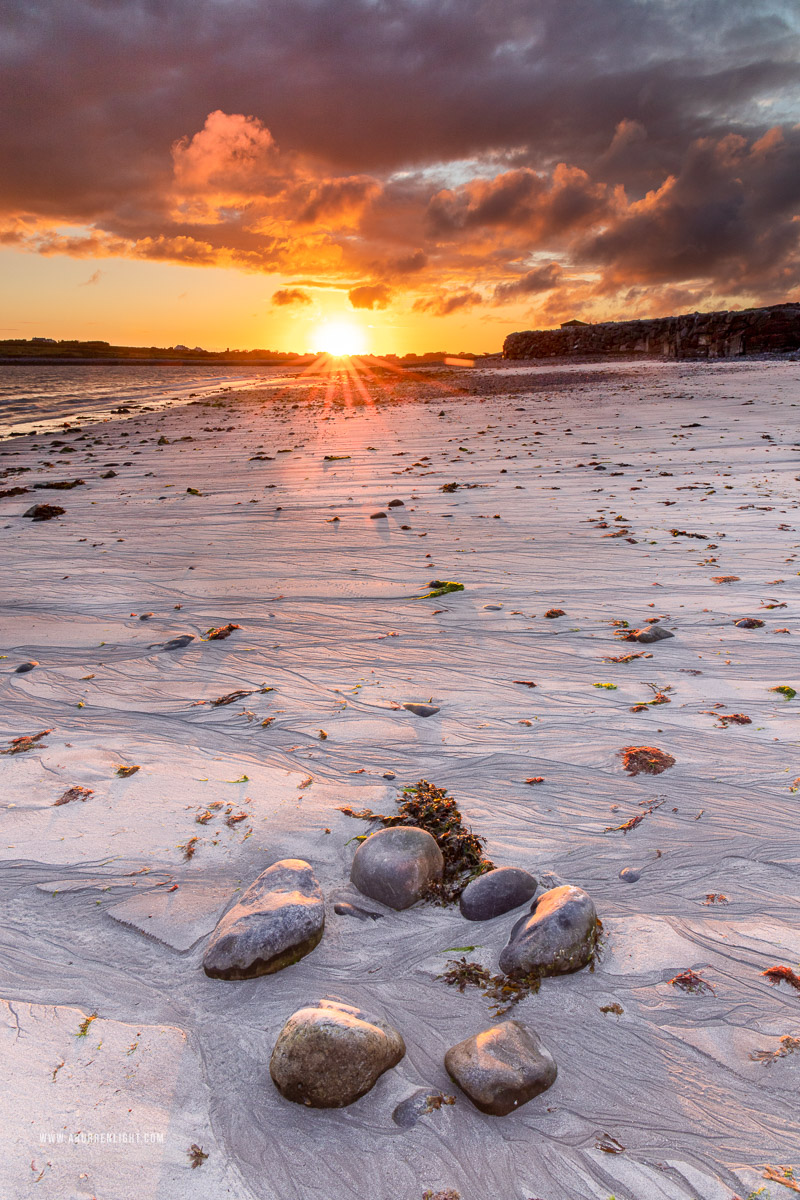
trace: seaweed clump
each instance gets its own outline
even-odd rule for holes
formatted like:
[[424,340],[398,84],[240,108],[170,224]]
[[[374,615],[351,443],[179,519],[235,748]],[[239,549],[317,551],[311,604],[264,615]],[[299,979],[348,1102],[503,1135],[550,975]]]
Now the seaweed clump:
[[444,865],[442,882],[431,884],[427,898],[443,906],[457,903],[470,880],[494,868],[494,863],[484,855],[485,840],[466,826],[454,799],[447,792],[423,779],[414,785],[403,789],[404,800],[395,814],[374,813],[371,809],[354,810],[348,806],[339,808],[345,815],[364,820],[378,820],[386,827],[411,826],[421,828],[433,836],[443,855]]
[[621,751],[624,769],[633,776],[643,773],[655,775],[661,773],[675,764],[676,760],[672,755],[655,747],[641,746],[628,746]]
[[446,970],[437,978],[451,986],[456,986],[462,994],[468,985],[480,988],[490,1003],[492,1014],[497,1017],[503,1016],[513,1009],[522,999],[539,991],[541,983],[541,976],[537,971],[518,977],[511,977],[501,973],[494,974],[477,962],[468,960],[463,956],[459,959],[449,959],[446,964]]

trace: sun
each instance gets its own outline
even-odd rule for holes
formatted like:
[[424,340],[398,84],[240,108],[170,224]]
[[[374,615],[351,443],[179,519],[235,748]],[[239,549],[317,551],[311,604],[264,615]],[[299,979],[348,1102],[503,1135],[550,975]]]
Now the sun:
[[317,328],[315,340],[316,349],[336,357],[343,357],[351,355],[365,353],[365,341],[364,332],[359,326],[343,321],[327,322]]

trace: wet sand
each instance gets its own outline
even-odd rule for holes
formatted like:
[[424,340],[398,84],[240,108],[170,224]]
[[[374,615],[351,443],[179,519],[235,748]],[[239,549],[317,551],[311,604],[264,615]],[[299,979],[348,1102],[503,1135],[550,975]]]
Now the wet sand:
[[[30,490],[0,499],[2,750],[16,737],[50,731],[29,751],[2,757],[2,1142],[0,1194],[130,1200],[420,1200],[425,1190],[455,1189],[464,1200],[732,1200],[764,1185],[764,1167],[793,1164],[800,1179],[799,1053],[763,1060],[800,1032],[800,993],[761,975],[769,966],[800,961],[798,705],[771,689],[800,686],[798,642],[800,364],[762,362],[420,372],[420,379],[298,381],[281,393],[253,391],[0,446],[0,487]],[[449,789],[495,862],[586,888],[604,921],[604,950],[593,970],[547,980],[510,1015],[533,1027],[559,1063],[556,1085],[506,1119],[481,1115],[464,1096],[402,1130],[391,1112],[418,1087],[454,1093],[441,1061],[448,1047],[492,1022],[487,1000],[437,980],[454,946],[493,969],[519,911],[478,924],[425,904],[369,923],[333,913],[337,900],[360,902],[348,881],[355,836],[366,829],[338,806],[392,811],[402,786],[424,778]],[[409,1053],[367,1096],[343,1111],[308,1111],[281,1098],[266,1070],[277,1033],[292,1011],[325,995],[378,1012],[403,1033]],[[281,857],[307,858],[324,888],[328,913],[323,943],[306,958],[276,975],[238,983],[207,979],[200,964],[207,936],[230,898]],[[629,745],[659,746],[677,761],[659,777],[626,775],[619,752]],[[675,638],[644,646],[618,636],[655,617]],[[65,515],[40,523],[20,516],[32,503],[60,504]],[[714,990],[687,994],[669,981],[691,968]],[[422,599],[432,579],[463,582],[464,592]],[[431,701],[440,713],[422,720],[399,705]],[[35,482],[84,479],[71,490],[34,489]],[[225,640],[203,640],[211,627],[239,625]],[[194,1170],[187,1152],[194,1143],[209,1156]],[[185,633],[195,639],[178,650],[164,644]],[[92,794],[55,804],[73,786]]]

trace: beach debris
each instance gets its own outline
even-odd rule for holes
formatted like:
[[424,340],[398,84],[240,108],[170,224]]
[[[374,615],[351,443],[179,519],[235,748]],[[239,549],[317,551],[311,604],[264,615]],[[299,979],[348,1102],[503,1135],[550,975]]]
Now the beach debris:
[[721,893],[707,893],[703,902],[704,906],[710,906],[716,904],[721,904],[726,905],[730,903],[729,898],[725,895]]
[[322,1000],[295,1012],[284,1025],[278,1037],[270,1059],[270,1075],[276,1087],[286,1099],[314,1108],[341,1108],[353,1103],[372,1088],[383,1073],[397,1065],[405,1055],[405,1044],[399,1032],[386,1022],[355,1007],[332,1000]]
[[313,870],[307,862],[297,859],[285,859],[273,864],[254,881],[220,920],[207,945],[203,960],[204,971],[209,977],[230,980],[239,980],[274,973],[297,961],[313,950],[322,938],[325,916],[323,895]]
[[240,624],[229,623],[226,625],[218,627],[213,627],[206,631],[205,636],[206,640],[223,640],[230,636],[233,631],[241,628]]
[[742,725],[747,725],[752,724],[752,719],[745,714],[739,713],[714,713],[720,723],[720,727],[725,728],[731,724]]
[[634,652],[618,656],[612,656],[604,657],[602,661],[607,663],[622,664],[626,664],[637,659],[643,658],[648,659],[653,657],[652,653],[646,652]]
[[428,582],[427,586],[433,590],[417,598],[435,598],[444,595],[464,590],[464,585],[455,581],[439,580],[434,579]]
[[435,705],[416,702],[404,702],[400,707],[418,717],[426,718],[436,714],[440,711],[440,707]]
[[216,707],[228,705],[255,693],[250,689],[240,689],[221,696],[211,701],[211,706]]
[[749,1057],[753,1061],[761,1062],[768,1067],[778,1060],[800,1050],[800,1037],[785,1035],[781,1037],[779,1047],[773,1050],[757,1050],[751,1053]]
[[349,455],[325,455],[323,461],[342,461],[350,459],[352,457]]
[[517,679],[512,682],[517,685],[525,686],[529,688],[534,688],[538,685],[534,681],[528,680]]
[[612,1013],[619,1016],[623,1015],[624,1011],[622,1005],[617,1002],[613,1002],[606,1005],[600,1006],[600,1012],[604,1014]]
[[760,628],[764,626],[765,622],[759,619],[748,617],[738,619],[733,622],[737,628],[750,629]]
[[130,777],[142,768],[138,765],[121,765],[116,768],[117,776],[125,778]]
[[423,779],[415,785],[402,789],[405,797],[396,814],[382,814],[366,809],[357,812],[347,806],[339,809],[346,815],[366,820],[378,820],[387,827],[410,826],[424,829],[433,836],[444,858],[444,871],[442,881],[429,887],[428,898],[442,905],[456,903],[470,880],[476,876],[493,869],[495,864],[484,855],[485,840],[464,825],[461,813],[452,797],[448,796],[446,789],[439,788]]
[[443,855],[432,835],[421,828],[409,826],[382,829],[366,838],[356,850],[351,869],[351,881],[360,892],[396,910],[406,909],[427,895],[432,884],[441,882],[444,869]]
[[6,498],[28,493],[29,489],[24,486],[17,486],[11,488],[0,490],[0,499]]
[[96,1020],[98,1016],[97,1012],[94,1012],[87,1017],[81,1022],[75,1035],[78,1038],[86,1038],[88,1035],[90,1027],[94,1020]]
[[334,904],[334,911],[337,915],[350,916],[362,920],[375,920],[382,919],[384,914],[359,907],[348,902],[338,902]]
[[769,1165],[765,1165],[764,1172],[762,1177],[770,1181],[779,1183],[793,1191],[800,1192],[800,1179],[796,1178],[794,1174],[794,1169],[790,1166],[782,1166],[777,1168]]
[[[649,807],[644,811],[635,815],[625,822],[617,826],[609,826],[604,829],[604,833],[620,831],[626,833],[634,828],[643,821],[645,817],[662,806],[666,802],[663,800],[650,802]],[[641,803],[646,805],[646,801]]]
[[49,520],[64,514],[66,510],[60,506],[43,503],[32,506],[23,513],[23,517],[30,518],[35,521],[44,521]]
[[190,861],[195,855],[199,841],[197,837],[193,836],[187,840],[187,842],[179,847],[183,852],[184,861]]
[[194,1142],[186,1152],[190,1160],[190,1164],[192,1169],[202,1166],[209,1156],[199,1145]]
[[525,975],[533,972],[543,975],[568,973],[581,969],[592,960],[598,935],[598,919],[594,903],[583,889],[569,885],[563,885],[544,892],[532,905],[530,915],[520,918],[512,928],[508,943],[501,953],[499,963],[501,971],[508,975]]
[[88,797],[94,794],[93,790],[79,785],[76,785],[66,790],[54,803],[53,806],[59,806],[67,804],[73,801],[80,800],[85,802]]
[[459,902],[462,916],[473,921],[482,921],[491,919],[520,906],[530,900],[536,892],[537,880],[524,869],[512,867],[500,867],[484,873],[469,882],[461,895]]
[[776,965],[762,972],[763,976],[769,979],[770,983],[776,985],[781,982],[785,982],[800,992],[800,975],[796,974],[792,969],[784,965]]
[[[461,1194],[453,1189],[447,1189],[443,1191],[434,1192],[430,1189],[426,1189],[422,1196],[422,1200],[461,1200]],[[439,416],[445,415],[442,411]]]
[[661,773],[674,765],[676,761],[672,755],[658,748],[649,746],[629,746],[620,751],[624,768],[630,775],[635,776],[641,773],[656,775]]
[[17,673],[21,674],[29,672],[39,665],[38,660],[30,660],[21,664],[15,669],[14,673]]
[[696,538],[694,539],[709,540],[710,536],[703,533],[693,532],[674,528],[670,529],[670,533],[673,538],[681,537]]
[[769,690],[783,696],[787,700],[793,700],[797,694],[796,688],[786,685],[780,685],[769,689]]
[[557,1076],[557,1067],[552,1055],[542,1044],[537,1034],[516,1020],[508,1020],[484,1030],[451,1047],[445,1055],[445,1066],[451,1078],[481,1112],[497,1116],[509,1114],[552,1086]]
[[81,479],[75,479],[73,480],[51,481],[37,482],[33,484],[34,489],[70,490],[74,488],[85,484],[85,480]]
[[555,619],[561,617],[565,615],[565,610],[558,608],[551,608],[544,613],[544,617],[548,619]]
[[12,739],[7,748],[1,751],[0,754],[7,755],[11,755],[26,752],[45,745],[40,740],[52,732],[52,729],[47,729],[33,735],[21,735]]
[[595,1148],[600,1150],[605,1153],[614,1155],[623,1153],[626,1147],[617,1139],[607,1133],[603,1133],[595,1143]]
[[594,682],[593,687],[601,689],[612,690],[617,690],[617,685],[607,682]]
[[740,581],[740,577],[735,575],[721,575],[712,577],[712,581],[716,584],[725,584]]
[[712,985],[705,980],[702,975],[690,969],[687,969],[667,981],[676,988],[691,994],[715,994],[715,990]]
[[442,1107],[455,1105],[457,1099],[452,1095],[447,1095],[440,1092],[430,1092],[422,1087],[396,1106],[392,1114],[393,1121],[402,1128],[410,1128],[417,1124],[420,1118],[433,1112],[441,1110]]

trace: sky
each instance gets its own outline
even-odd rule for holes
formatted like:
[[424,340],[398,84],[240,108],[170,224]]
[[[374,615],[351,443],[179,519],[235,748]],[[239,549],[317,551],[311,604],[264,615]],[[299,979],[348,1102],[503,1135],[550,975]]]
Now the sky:
[[512,330],[552,327],[567,319],[609,320],[800,300],[800,4],[795,0],[52,0],[4,0],[0,18],[0,336],[104,339],[113,343],[304,350],[343,348],[377,353],[498,351]]

